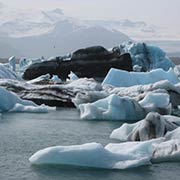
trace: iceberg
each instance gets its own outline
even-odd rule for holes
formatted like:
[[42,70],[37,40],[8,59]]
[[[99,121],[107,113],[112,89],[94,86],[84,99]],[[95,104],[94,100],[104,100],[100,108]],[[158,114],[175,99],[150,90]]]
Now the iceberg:
[[[175,130],[179,125],[180,127],[180,118],[179,118],[172,116],[162,116],[159,114],[154,112],[150,112],[146,117],[146,118],[138,122],[131,124],[124,123],[120,128],[113,130],[113,131],[110,136],[110,138],[115,139],[122,141],[143,141],[150,140],[150,139],[163,137],[165,136],[167,132]],[[174,120],[176,121],[171,121]]]
[[179,139],[174,139],[167,141],[161,143],[156,145],[155,148],[151,162],[155,163],[164,162],[170,162],[175,161],[175,162],[180,160],[180,139],[178,138]]
[[15,73],[16,69],[16,60],[15,56],[13,56],[9,58],[9,64],[10,70],[14,71]]
[[[108,120],[112,120],[131,121],[135,121],[143,119],[149,112],[158,112],[163,115],[171,114],[172,110],[172,107],[170,101],[169,95],[165,93],[155,92],[150,92],[146,94],[146,95],[142,100],[138,102],[128,97],[121,97],[115,94],[112,94],[107,97],[98,100],[92,103],[84,103],[83,99],[81,98],[76,97],[73,102],[75,101],[76,105],[79,104],[78,107],[80,111],[80,115],[81,119],[89,119]],[[101,96],[106,95],[102,93]],[[100,95],[96,94],[99,96],[100,98]],[[92,97],[91,100],[93,99]]]
[[[143,146],[139,147],[135,143],[136,148],[134,148],[134,152],[131,147],[131,153],[124,153],[129,150],[123,147],[127,147],[128,146],[116,145],[121,148],[122,152],[118,152],[114,150],[113,151],[112,145],[111,145],[104,147],[101,144],[97,143],[87,143],[87,144],[68,146],[59,146],[51,147],[41,150],[37,152],[29,158],[30,163],[33,165],[55,165],[53,164],[60,165],[68,165],[88,167],[98,168],[115,169],[123,169],[141,166],[143,165],[147,165],[151,164],[150,159],[153,153],[153,150],[148,150],[151,152],[147,153],[142,153],[143,149],[142,151],[138,151],[138,149],[144,148]],[[150,144],[154,142],[152,142],[148,142],[145,144]]]
[[39,106],[32,102],[27,100],[23,100],[18,97],[18,96],[13,93],[8,91],[5,89],[1,87],[0,88],[0,99],[1,97],[0,106],[0,112],[32,112],[48,112],[48,107],[46,106]]
[[[180,127],[177,128],[175,130],[167,132],[165,136],[165,137],[167,140],[176,139],[180,139]],[[180,123],[180,121],[178,122]],[[180,126],[180,124],[178,125]]]
[[62,81],[57,75],[52,75],[54,76],[50,79],[55,83],[62,83]]
[[133,66],[137,65],[143,68],[142,69],[142,70],[147,71],[154,69],[161,68],[167,71],[168,70],[172,67],[172,69],[175,65],[167,56],[165,52],[163,50],[156,46],[148,45],[144,43],[125,42],[125,43],[119,45],[120,52],[123,53],[130,53],[132,60]]
[[43,62],[44,60],[44,58],[42,57],[40,58],[35,58],[29,59],[25,58],[21,58],[19,64],[19,68],[20,72],[24,72],[30,65],[37,63]]
[[21,81],[22,79],[14,72],[7,68],[2,64],[0,62],[0,78],[5,79],[10,79],[17,80]]
[[78,76],[71,71],[69,75],[68,76],[70,81],[73,81],[79,79]]
[[45,82],[49,82],[50,80],[50,74],[47,74],[43,75],[37,78],[27,81],[28,84],[41,84]]
[[146,110],[146,113],[153,112],[158,112],[162,115],[164,115],[171,114],[172,108],[170,101],[170,97],[169,94],[163,93],[159,93],[151,92],[147,94],[142,100],[138,102],[141,106],[142,107]]
[[179,80],[177,76],[174,72],[173,69],[169,69],[168,71],[164,71],[163,69],[156,69],[149,72],[129,72],[113,68],[111,68],[107,75],[102,83],[102,85],[107,85],[105,84],[111,85],[117,87],[128,87],[138,85],[143,85],[152,84],[162,80],[167,80],[173,84],[175,84],[179,82]]
[[110,143],[104,147],[98,143],[89,143],[80,145],[64,146],[59,146],[49,147],[41,150],[32,155],[29,160],[32,165],[64,165],[88,167],[98,168],[115,169],[123,169],[132,168],[159,162],[176,161],[180,160],[180,139],[174,139],[166,141],[164,138],[159,138],[142,142],[136,142],[114,143]]
[[80,115],[81,119],[90,119],[109,120],[119,120],[123,121],[132,120],[139,120],[145,117],[145,112],[143,108],[134,100],[127,97],[120,97],[117,95],[113,94],[103,99],[101,99],[93,103],[80,104],[79,107],[80,111]]

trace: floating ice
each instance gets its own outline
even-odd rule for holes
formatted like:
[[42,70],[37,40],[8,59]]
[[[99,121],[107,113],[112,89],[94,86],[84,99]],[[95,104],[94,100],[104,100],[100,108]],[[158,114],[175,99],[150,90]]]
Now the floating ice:
[[13,56],[9,58],[9,66],[11,70],[15,72],[16,70],[16,60],[15,56]]
[[168,69],[175,66],[173,62],[168,58],[166,54],[163,50],[156,46],[148,45],[144,43],[137,43],[129,42],[125,42],[119,46],[121,54],[122,53],[130,53],[132,59],[133,65],[137,65],[143,68],[141,69],[145,71],[153,69],[161,68],[165,70],[170,70]]
[[113,86],[120,87],[128,87],[137,85],[141,85],[152,84],[159,81],[163,80],[167,80],[173,84],[175,84],[179,82],[179,80],[175,73],[174,73],[173,69],[169,69],[167,72],[162,69],[159,69],[153,70],[150,72],[129,72],[113,68],[111,68],[107,75],[102,83],[102,85],[108,84]]
[[12,112],[21,112],[36,113],[49,113],[47,112],[56,110],[56,107],[50,107],[43,105],[38,106],[36,105],[37,106],[28,105],[24,105],[17,103],[16,103],[14,107],[9,111]]
[[59,146],[51,147],[41,150],[37,152],[28,159],[32,165],[69,165],[78,166],[99,168],[114,169],[124,169],[136,167],[144,165],[148,165],[152,163],[170,161],[176,161],[180,160],[180,140],[176,139],[167,141],[163,138],[158,138],[160,139],[155,139],[147,141],[141,142],[130,142],[115,144],[109,144],[104,147],[100,144],[96,143],[90,143],[81,145],[65,146]]
[[178,161],[180,160],[180,139],[178,138],[179,139],[174,139],[167,141],[161,143],[156,145],[155,148],[153,155],[152,160],[153,163],[160,162]]
[[7,79],[20,80],[22,80],[19,76],[15,74],[16,73],[7,68],[2,64],[0,62],[0,78],[5,79],[3,78]]
[[20,59],[19,66],[20,72],[24,72],[29,66],[35,63],[43,62],[44,60],[44,58],[42,57],[40,58],[31,58],[33,59],[22,58]]
[[134,100],[130,99],[127,97],[120,97],[114,94],[111,95],[106,98],[102,99],[101,99],[93,103],[81,104],[79,106],[81,117],[83,119],[91,119],[110,120],[120,120],[124,121],[131,120],[139,120],[145,117],[145,112],[143,108]]
[[114,130],[113,131],[110,136],[110,138],[117,139],[123,141],[143,141],[155,138],[164,137],[167,132],[176,129],[180,124],[180,118],[177,119],[176,117],[175,122],[174,122],[169,119],[174,119],[173,116],[162,116],[157,113],[154,113],[152,112],[148,114],[144,120],[138,122],[133,124],[129,124],[125,123],[119,128]]
[[[123,148],[128,146],[125,146],[117,145],[119,149],[123,150],[120,152],[113,150],[112,145],[107,146],[104,148],[101,144],[95,143],[88,143],[88,144],[69,146],[60,146],[50,147],[39,151],[29,158],[30,163],[34,165],[46,165],[44,164],[53,165],[53,164],[81,166],[88,167],[102,168],[113,169],[123,169],[141,166],[141,165],[145,165],[150,164],[150,159],[152,155],[153,151],[153,150],[148,149],[149,153],[144,153],[142,148],[144,148],[144,145],[138,146],[138,144],[134,144],[135,148],[133,150],[131,147],[131,153],[129,153],[130,149]],[[152,142],[146,142],[146,146],[148,144],[152,144]],[[127,149],[127,153],[125,153],[126,151]]]
[[57,75],[52,75],[54,76],[50,79],[55,83],[61,83],[62,81]]
[[0,112],[5,112],[9,111],[16,112],[48,112],[48,107],[46,106],[38,106],[34,103],[30,101],[20,99],[18,96],[13,93],[8,91],[5,89],[1,87],[0,88],[0,97],[1,101],[0,102]]
[[146,110],[146,113],[151,112],[158,112],[163,115],[171,114],[172,107],[171,106],[170,102],[170,98],[168,94],[164,93],[155,93],[151,92],[147,94],[143,100],[139,101],[139,103],[141,106],[142,107]]
[[[145,115],[152,111],[154,112],[158,112],[161,114],[171,114],[172,107],[171,106],[169,95],[165,93],[153,92],[149,93],[147,93],[143,100],[139,101],[139,103],[132,99],[127,97],[119,97],[118,95],[114,94],[111,95],[102,99],[96,101],[92,103],[83,103],[83,99],[78,100],[77,96],[75,100],[76,105],[79,104],[78,108],[80,109],[80,117],[83,119],[89,119],[110,120],[114,120],[129,121],[131,120],[136,121],[141,119],[145,117]],[[98,95],[100,98],[100,95],[105,96],[105,94],[101,93],[103,94]],[[92,97],[91,100],[93,99]]]
[[51,74],[44,74],[46,75],[42,75],[34,79],[27,81],[28,84],[35,84],[47,81],[49,82],[51,76],[49,75]]
[[[180,127],[177,128],[174,130],[166,133],[168,134],[165,135],[166,139],[170,140],[173,139],[180,139]],[[178,122],[180,123],[180,121]],[[180,124],[178,125],[180,126]]]
[[68,76],[71,82],[72,81],[79,79],[76,74],[75,74],[71,71],[69,75]]
[[178,93],[180,92],[180,85],[175,85],[170,82],[167,80],[161,80],[163,81],[158,81],[158,82],[146,85],[137,85],[129,87],[115,87],[108,85],[104,85],[103,88],[106,93],[111,94],[116,94],[120,96],[128,96],[133,98],[139,101],[141,99],[148,93],[153,91],[162,90],[167,91],[165,92],[172,91]]

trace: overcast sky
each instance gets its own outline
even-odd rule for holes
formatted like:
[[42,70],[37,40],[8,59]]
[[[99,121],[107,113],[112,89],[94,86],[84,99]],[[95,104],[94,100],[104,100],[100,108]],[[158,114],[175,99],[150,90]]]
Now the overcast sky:
[[89,19],[127,19],[137,21],[144,21],[148,23],[153,24],[160,26],[169,26],[180,29],[180,19],[179,21],[180,13],[180,0],[123,0],[0,0],[3,3],[12,7],[27,8],[46,9],[61,8],[67,16],[71,16],[80,18]]

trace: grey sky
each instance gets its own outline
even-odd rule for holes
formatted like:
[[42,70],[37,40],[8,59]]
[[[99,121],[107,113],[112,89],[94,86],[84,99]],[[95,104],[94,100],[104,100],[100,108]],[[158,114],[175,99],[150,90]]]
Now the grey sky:
[[123,0],[0,0],[0,1],[12,7],[27,8],[49,9],[56,8],[60,8],[64,11],[66,15],[80,18],[89,19],[128,19],[136,21],[144,21],[148,23],[153,24],[160,26],[170,26],[174,29],[180,29],[180,23],[179,19],[180,15],[180,0]]

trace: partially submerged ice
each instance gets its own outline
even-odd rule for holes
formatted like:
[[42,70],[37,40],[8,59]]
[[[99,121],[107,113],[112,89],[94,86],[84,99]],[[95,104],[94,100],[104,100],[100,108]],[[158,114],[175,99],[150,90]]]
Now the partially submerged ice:
[[15,56],[13,56],[8,59],[9,60],[9,64],[10,70],[14,71],[15,73],[16,69],[16,60]]
[[130,142],[109,144],[104,147],[98,143],[89,143],[80,145],[64,146],[59,146],[49,147],[41,150],[32,155],[29,160],[32,165],[66,165],[77,166],[98,168],[115,169],[124,169],[136,167],[145,165],[149,165],[152,163],[168,161],[175,161],[180,160],[180,141],[176,139],[174,140],[165,141],[162,137],[158,139],[155,139],[147,141],[141,142]]
[[0,88],[0,100],[1,98],[0,105],[0,112],[39,112],[43,113],[48,112],[49,108],[46,106],[39,106],[34,103],[30,101],[20,99],[18,96],[13,93],[8,91],[5,89],[1,87]]
[[121,53],[130,53],[132,60],[133,66],[139,65],[138,66],[144,71],[148,71],[154,69],[161,68],[167,71],[170,68],[175,66],[173,62],[171,61],[163,50],[156,46],[150,45],[143,43],[126,42],[124,43],[119,45],[119,49]]
[[145,112],[143,108],[134,100],[127,97],[120,97],[117,95],[113,94],[103,99],[101,99],[93,103],[80,104],[79,106],[80,112],[80,117],[83,119],[90,119],[109,120],[123,120],[121,121],[130,120],[139,120],[145,117]]
[[22,80],[16,73],[6,67],[2,64],[0,62],[0,78],[3,79],[9,79],[18,80]]
[[169,69],[168,71],[164,71],[163,69],[159,69],[153,70],[149,72],[129,72],[113,68],[111,68],[107,75],[102,83],[102,85],[107,85],[105,84],[111,85],[117,87],[128,87],[138,85],[145,85],[155,83],[162,80],[167,80],[173,84],[175,84],[179,82],[179,80],[177,76],[174,72],[173,69]]
[[172,106],[170,102],[170,97],[168,93],[156,92],[151,92],[147,93],[145,97],[140,101],[138,102],[141,106],[142,107],[145,109],[147,115],[150,112],[158,112],[162,115],[164,115],[171,114],[172,110]]
[[[50,147],[39,151],[32,155],[29,160],[30,160],[31,164],[36,165],[51,165],[55,164],[64,165],[72,165],[77,166],[92,167],[96,168],[117,169],[125,169],[127,168],[150,164],[150,158],[149,154],[151,154],[152,156],[153,150],[148,150],[152,152],[146,154],[142,154],[142,151],[138,150],[142,148],[142,146],[138,148],[138,144],[133,150],[131,149],[127,149],[128,153],[121,152],[117,152],[113,150],[110,145],[104,148],[101,144],[97,143],[87,143],[87,144],[68,146],[60,146]],[[153,142],[151,142],[146,142],[146,144],[149,144]],[[131,151],[131,153],[128,152]]]
[[113,131],[110,136],[110,138],[117,139],[121,141],[141,141],[150,140],[150,139],[163,137],[165,136],[167,132],[172,131],[179,127],[180,125],[180,118],[176,118],[173,116],[161,116],[161,115],[157,113],[152,112],[148,114],[145,119],[133,124],[129,124],[125,123],[119,128],[114,130]]
[[[121,97],[115,94],[113,94],[109,96],[91,103],[84,103],[79,105],[78,107],[80,111],[80,115],[81,119],[111,120],[132,121],[136,121],[144,118],[148,113],[152,111],[154,112],[158,112],[161,114],[171,114],[171,109],[172,111],[169,95],[165,93],[147,93],[147,95],[142,100],[138,102],[128,97]],[[77,104],[77,99],[76,102]]]

